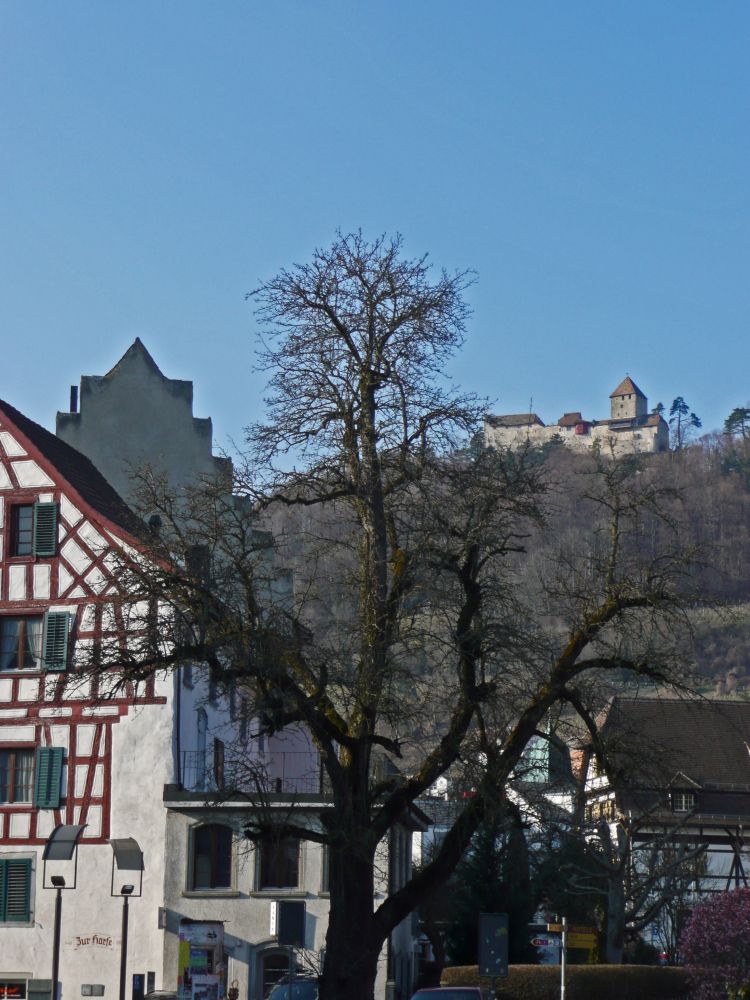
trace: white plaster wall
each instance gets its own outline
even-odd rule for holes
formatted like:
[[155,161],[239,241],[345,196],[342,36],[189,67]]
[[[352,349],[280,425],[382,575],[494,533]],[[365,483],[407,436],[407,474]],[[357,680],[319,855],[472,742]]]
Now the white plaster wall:
[[[167,911],[167,931],[164,943],[164,989],[175,989],[177,985],[179,929],[181,919],[224,922],[225,949],[230,957],[229,979],[237,978],[241,1000],[260,1000],[259,959],[264,953],[279,949],[270,933],[270,907],[273,900],[286,898],[305,899],[307,949],[317,954],[324,948],[330,903],[327,894],[321,891],[323,868],[323,848],[312,841],[303,842],[301,853],[301,884],[299,890],[290,892],[256,891],[256,851],[240,832],[236,836],[234,887],[232,892],[192,892],[188,889],[190,828],[202,822],[224,822],[241,832],[243,810],[227,806],[219,809],[190,809],[170,808],[167,827],[167,852],[169,863],[166,873],[165,904]],[[377,906],[386,895],[388,854],[385,843],[379,848],[377,869],[379,873],[373,905]],[[408,918],[396,930],[394,937],[396,950],[410,958],[412,943]],[[384,998],[386,985],[386,951],[384,947],[380,960],[375,992],[376,998]]]
[[322,874],[322,848],[311,842],[303,842],[301,860],[302,882],[300,890],[295,892],[255,892],[256,855],[252,844],[238,833],[235,839],[234,891],[230,892],[191,892],[188,888],[188,875],[190,828],[198,823],[213,820],[241,828],[241,815],[229,808],[211,813],[206,810],[180,811],[169,809],[167,847],[170,863],[167,872],[165,899],[168,920],[164,952],[165,988],[175,989],[177,984],[179,928],[181,919],[224,922],[225,948],[231,957],[234,975],[238,980],[241,1000],[257,1000],[259,986],[256,980],[257,955],[275,947],[275,939],[270,936],[270,907],[273,900],[281,898],[305,899],[307,917],[306,928],[308,949],[317,953],[324,946],[329,904],[328,898],[320,893]]
[[[157,694],[167,697],[167,704],[130,708],[129,715],[113,725],[111,824],[111,838],[135,837],[144,852],[143,897],[131,899],[128,952],[128,984],[132,973],[155,971],[157,989],[162,985],[163,932],[158,929],[158,915],[164,892],[166,810],[163,805],[163,787],[172,777],[172,684],[168,678],[158,683]],[[77,889],[64,890],[60,959],[60,976],[63,1000],[80,997],[83,983],[96,983],[105,985],[105,998],[118,996],[119,982],[122,900],[111,897],[112,851],[109,844],[89,844],[83,841],[79,848]],[[34,926],[0,927],[0,973],[26,974],[38,978],[51,978],[55,890],[42,888],[42,847],[19,845],[18,849],[4,846],[2,856],[34,857],[32,912]],[[115,889],[138,880],[136,872],[115,872]],[[51,828],[54,822],[51,811],[42,811]],[[69,867],[61,872],[72,885],[72,872]],[[50,865],[48,875],[59,870]],[[105,942],[96,944],[94,936]]]
[[596,442],[606,456],[613,453],[616,458],[626,454],[643,453],[652,453],[666,450],[669,442],[665,424],[651,425],[615,432],[606,424],[592,425],[587,435],[576,435],[573,428],[562,428],[557,425],[502,428],[485,422],[485,441],[488,446],[514,449],[529,444],[538,447],[559,438],[566,447],[578,452],[589,451]]

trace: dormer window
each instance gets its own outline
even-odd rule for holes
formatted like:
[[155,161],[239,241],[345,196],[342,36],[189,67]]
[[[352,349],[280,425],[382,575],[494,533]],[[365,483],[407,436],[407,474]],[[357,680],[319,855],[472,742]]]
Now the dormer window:
[[676,813],[686,813],[692,811],[695,806],[695,793],[686,791],[672,791],[671,796],[672,811]]

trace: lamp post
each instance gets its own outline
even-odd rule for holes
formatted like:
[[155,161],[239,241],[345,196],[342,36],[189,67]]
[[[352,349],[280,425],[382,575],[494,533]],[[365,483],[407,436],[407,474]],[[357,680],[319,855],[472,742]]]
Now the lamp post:
[[54,996],[53,1000],[56,1000],[57,994],[57,986],[59,978],[59,961],[62,903],[62,892],[65,887],[65,879],[61,876],[52,876],[51,881],[52,885],[56,890],[53,945],[53,960],[52,979],[54,992]]
[[[129,906],[130,897],[136,898],[142,896],[142,883],[144,866],[143,861],[143,854],[136,840],[132,838],[123,838],[109,840],[113,852],[111,886],[111,893],[112,897],[121,896],[123,901],[121,943],[119,1000],[126,1000],[126,982]],[[115,868],[119,871],[139,872],[138,891],[135,893],[135,884],[123,884],[119,891],[115,891]]]
[[[75,889],[77,884],[78,841],[85,825],[57,825],[47,840],[43,854],[43,887],[56,889],[53,946],[52,978],[53,1000],[58,1000],[59,990],[59,970],[62,903],[62,891],[66,889]],[[60,874],[51,875],[47,885],[47,862],[59,862],[66,863],[73,862],[72,884],[68,885],[64,876]]]
[[121,893],[123,900],[122,922],[121,945],[120,980],[120,989],[119,996],[120,1000],[125,1000],[126,994],[126,980],[127,948],[129,907],[128,905],[130,896],[134,890],[134,886],[129,884],[122,886]]

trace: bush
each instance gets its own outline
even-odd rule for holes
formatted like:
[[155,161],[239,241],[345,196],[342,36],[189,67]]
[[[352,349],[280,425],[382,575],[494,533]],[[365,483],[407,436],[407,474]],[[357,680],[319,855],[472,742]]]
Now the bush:
[[[688,995],[688,979],[686,970],[672,967],[601,965],[597,966],[568,966],[566,995],[572,1000],[681,1000]],[[508,979],[496,981],[496,993],[498,1000],[560,1000],[560,966],[510,966]],[[445,968],[441,978],[441,985],[481,985],[489,988],[491,981],[479,978],[477,966]]]

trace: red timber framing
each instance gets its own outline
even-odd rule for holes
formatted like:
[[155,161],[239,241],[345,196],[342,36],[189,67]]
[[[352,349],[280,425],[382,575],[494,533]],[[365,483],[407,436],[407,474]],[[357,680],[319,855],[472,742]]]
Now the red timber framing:
[[[142,547],[129,528],[126,506],[86,459],[0,400],[0,616],[42,619],[49,610],[70,615],[70,647],[81,641],[95,642],[100,616],[96,608],[118,596],[107,560],[110,551]],[[115,696],[100,696],[97,683],[75,672],[72,655],[64,672],[43,672],[36,668],[0,670],[0,748],[65,747],[64,785],[58,809],[38,809],[30,803],[0,804],[0,845],[42,844],[57,823],[88,823],[84,838],[93,843],[105,843],[110,835],[113,728],[137,706],[164,705],[167,699],[155,695],[153,679],[137,686],[126,682]],[[38,503],[57,504],[57,542],[54,555],[11,555],[13,506]],[[77,489],[60,470],[60,466],[76,483]]]

